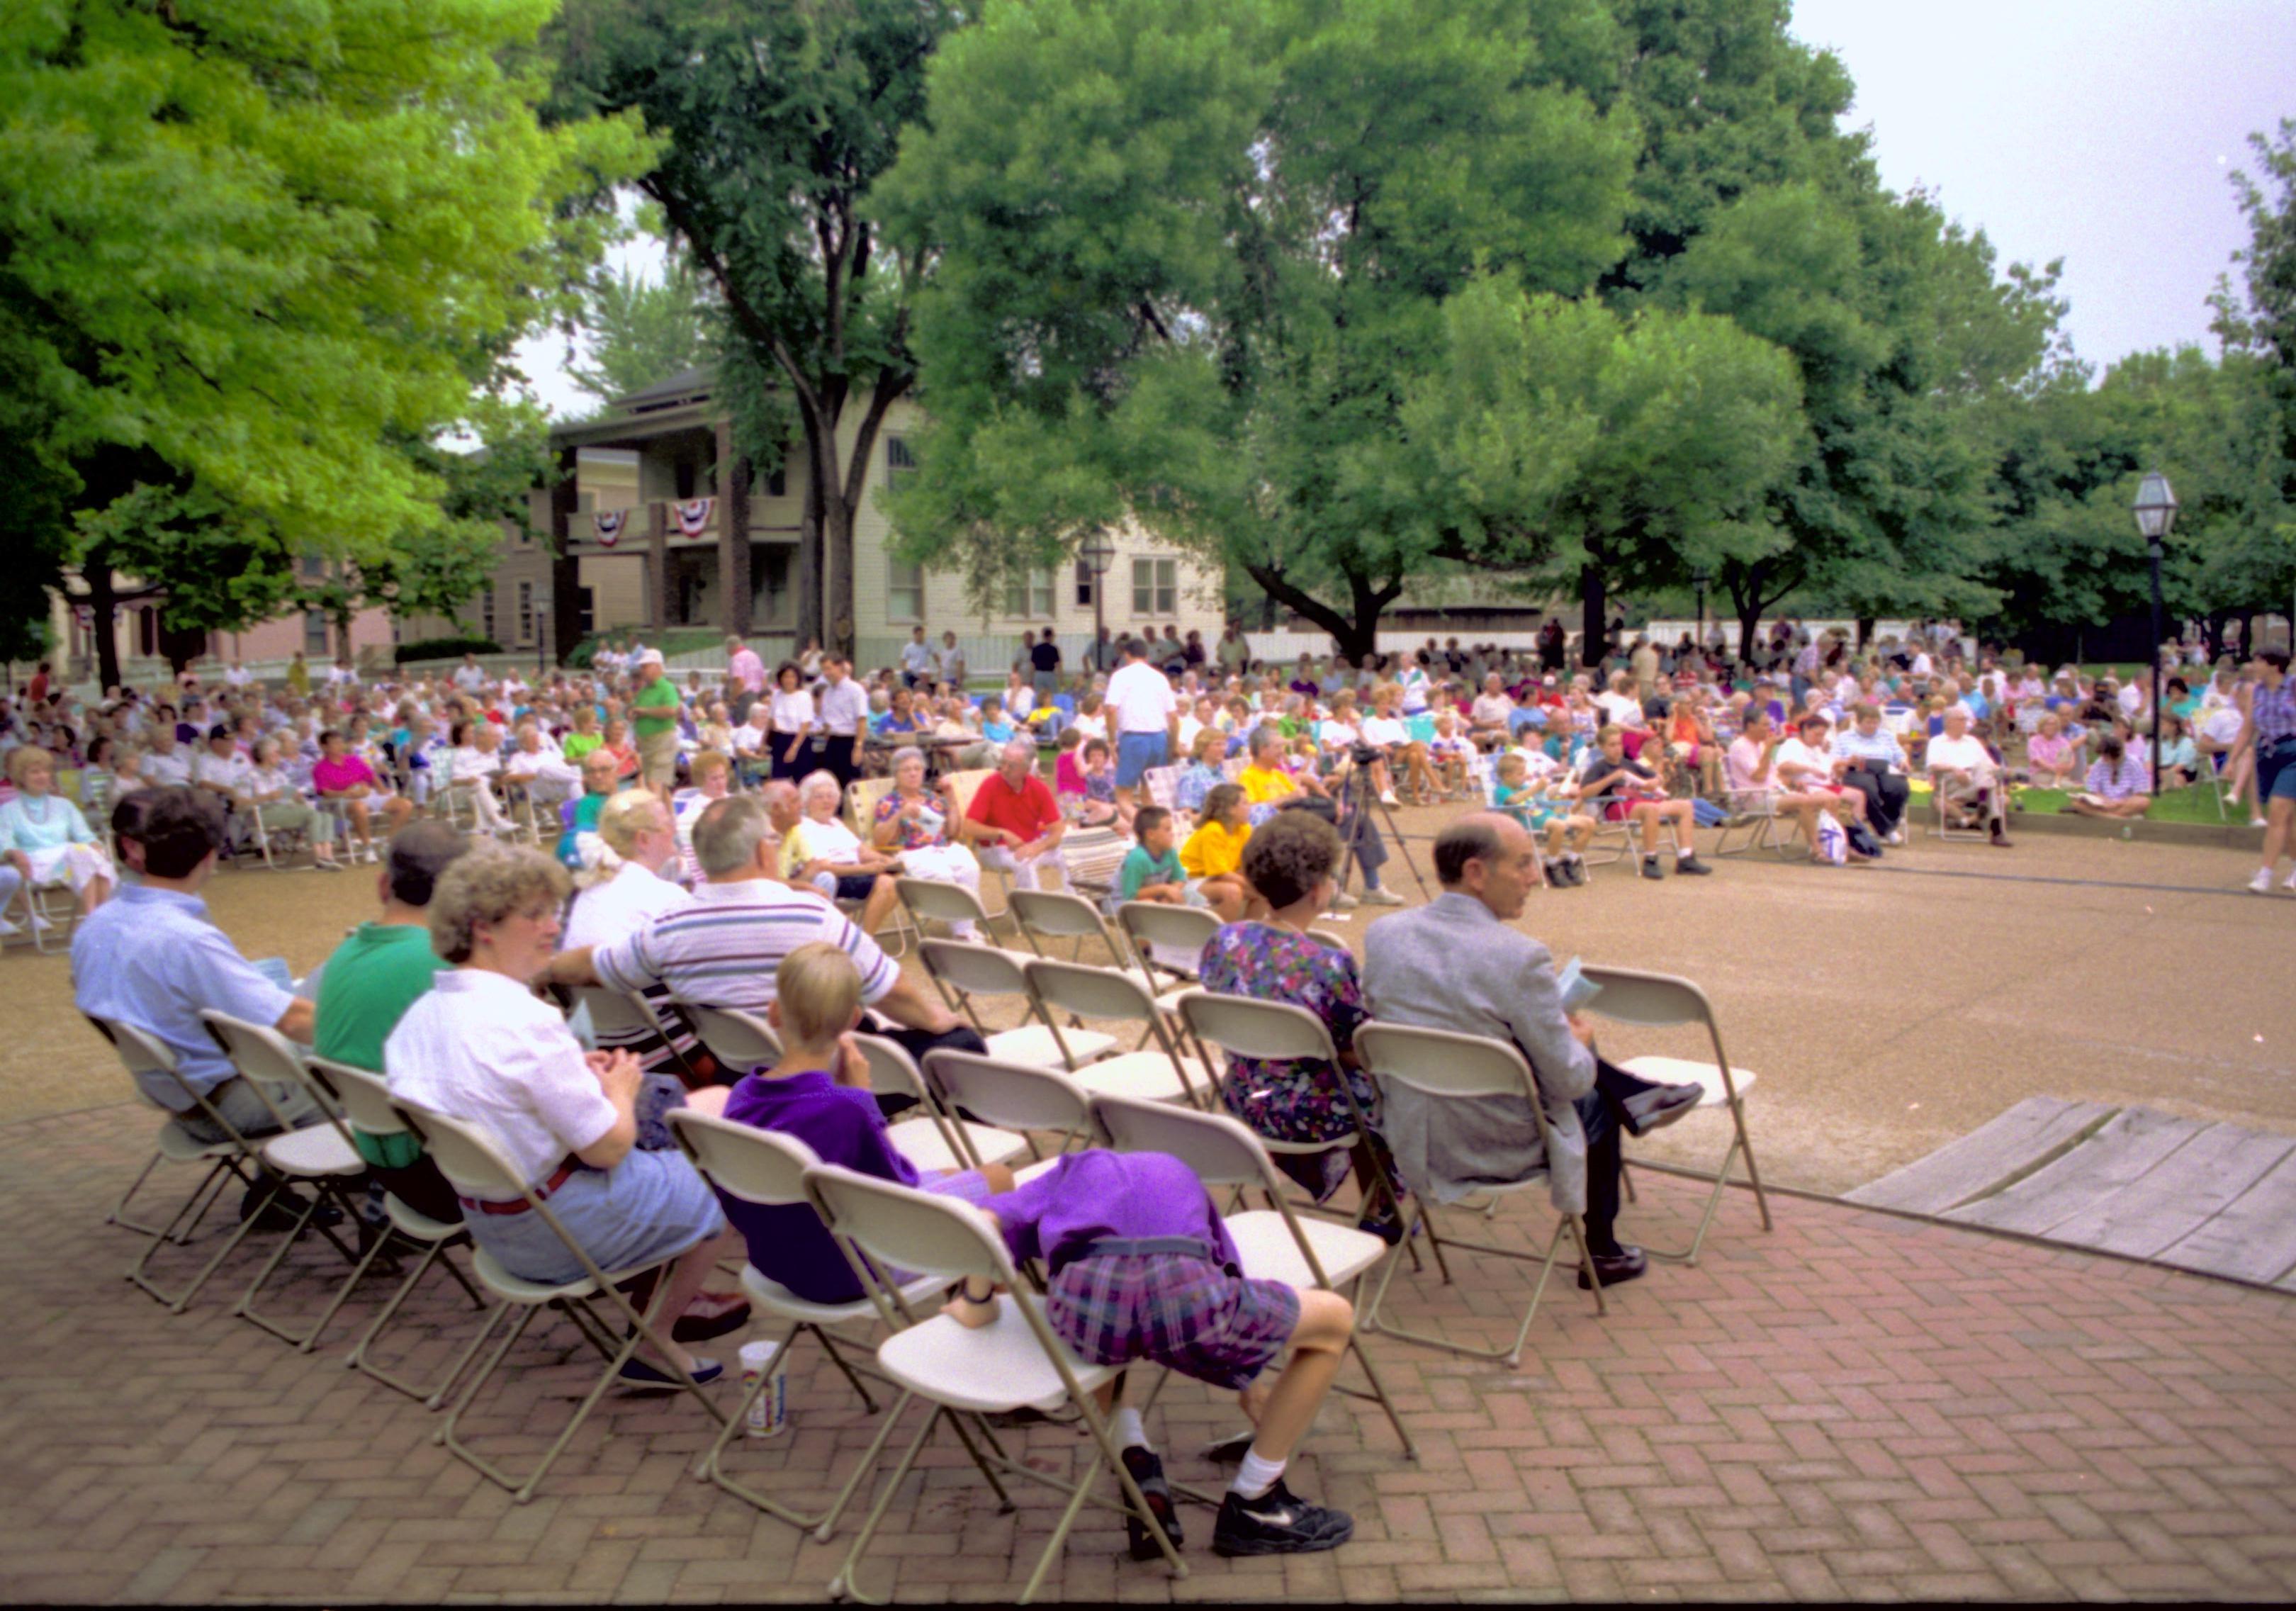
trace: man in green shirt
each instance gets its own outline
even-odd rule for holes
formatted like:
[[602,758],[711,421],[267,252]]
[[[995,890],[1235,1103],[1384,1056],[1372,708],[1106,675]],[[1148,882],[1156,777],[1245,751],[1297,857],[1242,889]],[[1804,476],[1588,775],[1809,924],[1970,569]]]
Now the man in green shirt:
[[[383,1072],[382,1046],[413,1001],[428,992],[443,965],[432,948],[427,911],[439,875],[470,847],[465,834],[438,821],[422,821],[404,828],[391,839],[377,886],[383,908],[379,919],[360,925],[323,965],[316,998],[314,1051],[323,1058],[379,1073]],[[455,1193],[410,1135],[375,1136],[354,1130],[354,1141],[383,1187],[421,1214],[453,1222],[461,1218]]]
[[674,785],[678,747],[677,717],[681,705],[680,695],[666,674],[660,653],[648,649],[640,655],[634,670],[638,682],[630,702],[633,732],[639,752],[642,782],[667,803]]

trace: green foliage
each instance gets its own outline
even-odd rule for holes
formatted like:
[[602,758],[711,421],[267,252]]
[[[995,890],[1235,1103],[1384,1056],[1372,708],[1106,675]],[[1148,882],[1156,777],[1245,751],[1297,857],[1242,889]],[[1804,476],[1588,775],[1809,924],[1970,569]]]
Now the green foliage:
[[474,636],[456,636],[413,640],[397,645],[393,653],[394,662],[399,664],[433,661],[458,660],[465,653],[486,655],[502,653],[501,646],[493,640]]
[[[559,210],[578,186],[633,168],[643,149],[633,120],[537,126],[538,82],[521,60],[549,11],[548,0],[346,0],[319,7],[291,0],[35,0],[12,8],[0,54],[0,431],[26,485],[12,489],[11,521],[40,520],[48,534],[26,555],[44,586],[74,556],[167,584],[169,625],[239,624],[279,604],[299,552],[376,559],[410,533],[440,530],[442,477],[405,448],[468,420],[513,339],[544,312],[570,266],[593,253],[597,226]],[[20,580],[5,601],[12,612],[28,603]]]
[[673,252],[658,280],[630,269],[598,269],[584,287],[578,323],[589,338],[589,362],[567,365],[566,374],[582,390],[607,403],[704,363],[709,353],[714,324],[709,300],[688,260]]

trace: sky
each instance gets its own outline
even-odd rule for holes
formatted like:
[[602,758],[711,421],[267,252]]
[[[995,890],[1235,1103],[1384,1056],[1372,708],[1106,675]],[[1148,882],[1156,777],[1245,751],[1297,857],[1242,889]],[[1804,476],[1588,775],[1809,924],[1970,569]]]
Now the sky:
[[[1894,191],[1926,187],[1948,216],[1989,236],[2003,262],[2064,260],[2060,292],[2070,301],[2065,325],[2078,355],[2099,369],[2132,352],[2197,341],[2213,349],[2205,298],[2249,235],[2227,177],[2237,167],[2257,171],[2246,137],[2296,113],[2296,0],[1795,0],[1792,32],[1841,56],[1857,88],[1846,126],[1870,128],[1882,181]],[[554,333],[528,341],[520,350],[542,400],[558,415],[594,406],[562,375],[566,340]],[[659,261],[649,243],[622,250],[619,261]]]

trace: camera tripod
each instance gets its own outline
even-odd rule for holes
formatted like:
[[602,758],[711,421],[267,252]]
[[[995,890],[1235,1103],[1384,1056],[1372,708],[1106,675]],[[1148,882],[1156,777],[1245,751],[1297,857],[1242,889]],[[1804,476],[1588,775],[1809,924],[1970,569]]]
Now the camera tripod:
[[1428,887],[1408,849],[1407,842],[1390,808],[1372,785],[1369,765],[1354,759],[1348,772],[1339,781],[1339,801],[1345,819],[1339,825],[1345,851],[1339,872],[1339,887],[1345,891],[1351,873],[1360,859],[1370,819],[1368,810],[1375,806],[1384,822],[1387,840],[1392,847],[1393,858],[1399,859],[1411,875],[1423,901],[1430,898]]

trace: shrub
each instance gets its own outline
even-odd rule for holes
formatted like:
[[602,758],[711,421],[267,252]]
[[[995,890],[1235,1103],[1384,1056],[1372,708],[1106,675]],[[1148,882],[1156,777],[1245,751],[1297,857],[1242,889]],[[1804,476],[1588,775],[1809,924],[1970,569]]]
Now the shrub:
[[457,659],[466,653],[484,655],[502,653],[501,646],[491,639],[476,637],[444,637],[401,643],[394,651],[394,662],[399,664],[447,659]]

